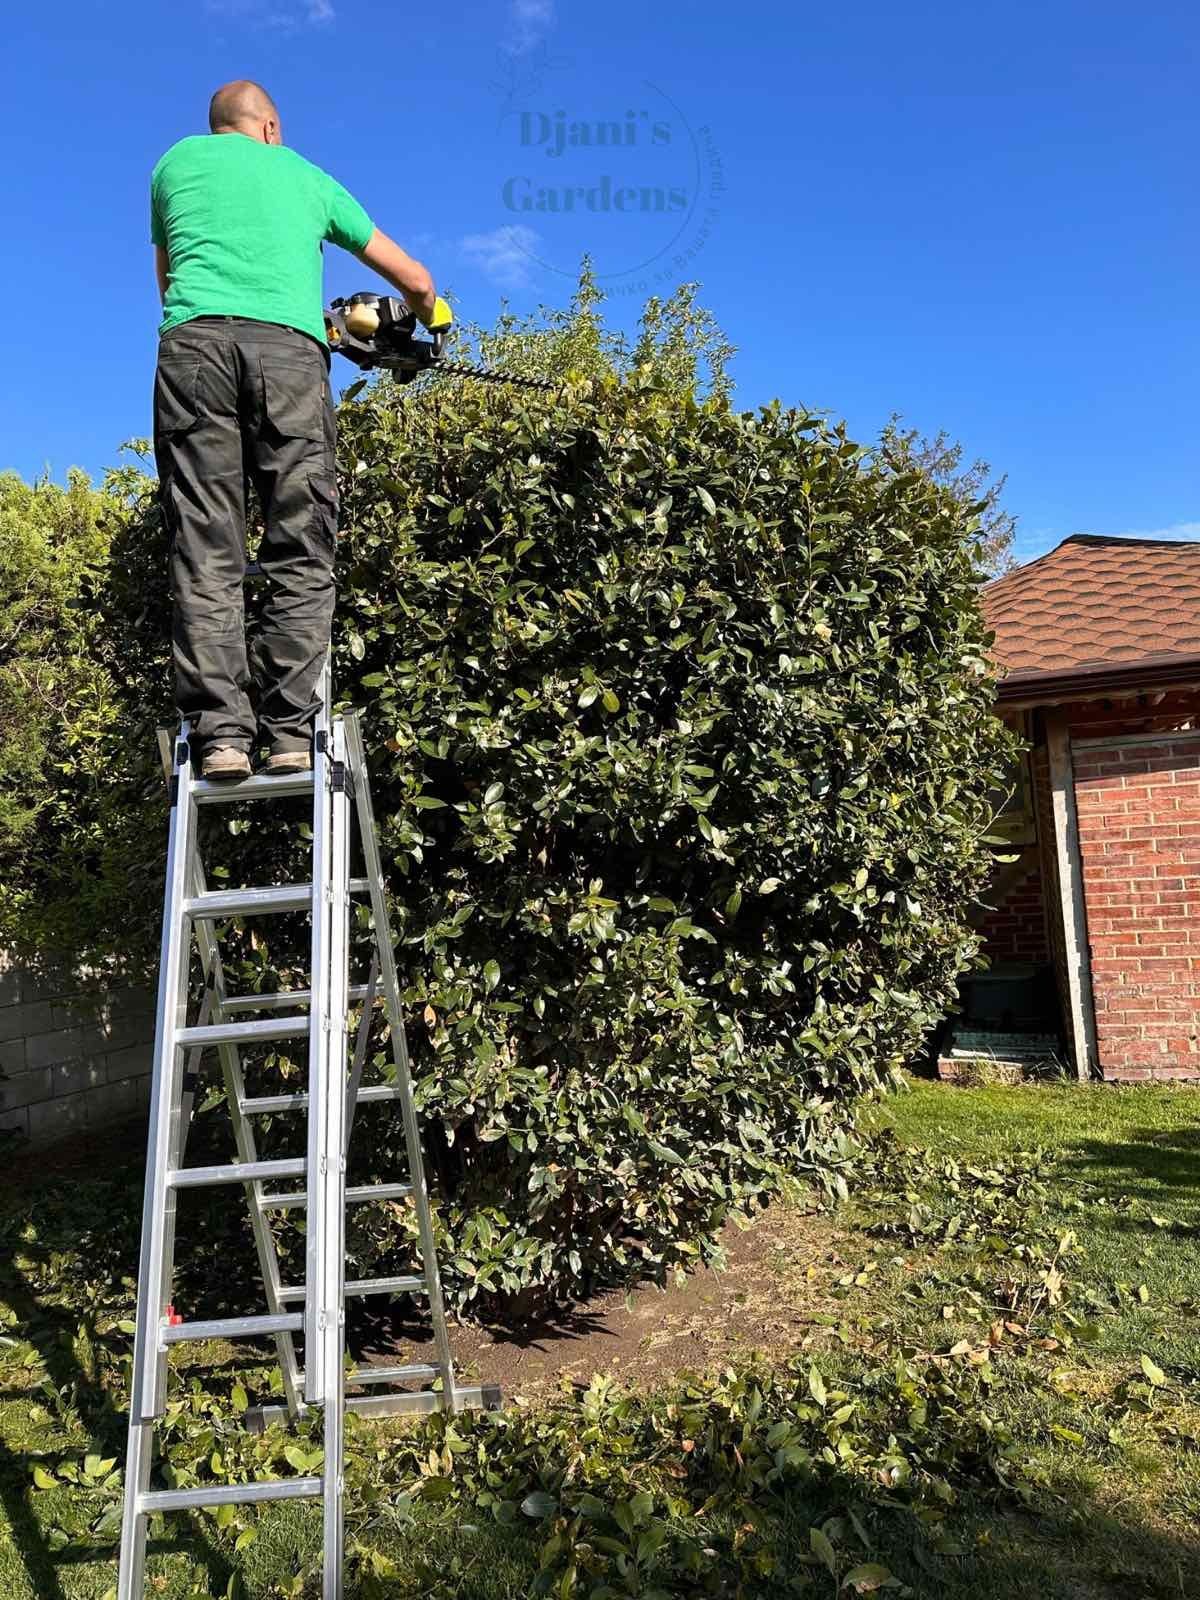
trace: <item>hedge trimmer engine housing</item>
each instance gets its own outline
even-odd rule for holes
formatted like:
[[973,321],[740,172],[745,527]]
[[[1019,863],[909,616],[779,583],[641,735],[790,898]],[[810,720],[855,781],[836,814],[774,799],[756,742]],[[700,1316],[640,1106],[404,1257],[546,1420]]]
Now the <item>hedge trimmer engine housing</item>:
[[339,353],[365,371],[378,367],[392,372],[399,382],[406,383],[440,360],[445,337],[445,331],[433,332],[428,339],[416,338],[417,317],[399,298],[359,293],[347,298],[334,299],[324,313],[327,340],[332,351]]
[[417,338],[418,319],[401,299],[364,292],[333,300],[323,313],[330,350],[344,356],[364,371],[378,368],[388,371],[401,383],[407,383],[424,371],[434,369],[444,373],[550,391],[555,386],[544,380],[510,374],[445,358],[443,353],[448,327],[429,330],[429,338]]

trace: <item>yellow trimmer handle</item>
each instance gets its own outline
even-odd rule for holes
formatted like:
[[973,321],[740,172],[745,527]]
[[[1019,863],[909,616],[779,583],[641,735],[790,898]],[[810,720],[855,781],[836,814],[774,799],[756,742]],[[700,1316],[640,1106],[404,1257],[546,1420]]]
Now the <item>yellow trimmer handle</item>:
[[445,299],[439,296],[435,300],[434,307],[428,318],[419,317],[423,324],[431,333],[446,333],[453,324],[453,312]]

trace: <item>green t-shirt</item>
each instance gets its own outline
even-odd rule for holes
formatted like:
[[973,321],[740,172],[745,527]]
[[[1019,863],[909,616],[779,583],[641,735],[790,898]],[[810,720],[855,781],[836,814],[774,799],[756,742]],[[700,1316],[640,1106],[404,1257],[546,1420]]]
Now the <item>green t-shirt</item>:
[[166,151],[151,177],[151,240],[168,251],[170,276],[160,333],[201,315],[226,315],[291,326],[325,342],[322,308],[322,245],[326,239],[354,253],[363,249],[375,228],[361,205],[329,175],[285,146],[269,146],[240,133],[188,136]]

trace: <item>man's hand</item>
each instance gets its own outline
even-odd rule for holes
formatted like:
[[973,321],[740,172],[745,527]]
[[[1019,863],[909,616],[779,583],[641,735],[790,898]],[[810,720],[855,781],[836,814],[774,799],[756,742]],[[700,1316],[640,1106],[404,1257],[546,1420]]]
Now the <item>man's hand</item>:
[[377,229],[357,258],[382,277],[399,292],[410,309],[426,327],[432,327],[439,305],[448,310],[435,294],[433,279],[423,264],[410,256],[384,233]]

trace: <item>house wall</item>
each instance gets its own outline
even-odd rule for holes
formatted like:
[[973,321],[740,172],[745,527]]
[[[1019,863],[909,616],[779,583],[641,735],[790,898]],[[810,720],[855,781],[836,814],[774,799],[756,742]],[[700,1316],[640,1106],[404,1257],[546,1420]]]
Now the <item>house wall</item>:
[[1200,1077],[1197,1010],[1200,993],[1200,732],[1114,733],[1102,730],[1122,725],[1120,718],[1091,715],[1072,719],[1072,749],[1100,1068],[1107,1078]]
[[1044,963],[1050,960],[1046,931],[1045,904],[1039,846],[1033,845],[1025,848],[1009,873],[998,876],[988,897],[988,907],[979,918],[977,925],[984,938],[986,953],[993,966],[1011,963]]
[[101,1126],[138,1113],[148,1106],[154,1020],[154,997],[148,990],[123,986],[103,989],[71,968],[43,962],[36,971],[0,951],[0,1134],[11,1133],[41,1145],[69,1132]]
[[[1200,1078],[1200,1045],[1195,1020],[1200,987],[1200,933],[1191,956],[1191,926],[1200,927],[1200,838],[1188,834],[1194,820],[1200,836],[1200,699],[1194,690],[1165,695],[1080,703],[1060,708],[1067,722],[1084,900],[1084,933],[1092,968],[1087,996],[1096,1018],[1096,1065],[1108,1078]],[[1030,778],[1037,842],[994,883],[991,905],[978,921],[992,965],[1049,960],[1055,973],[1064,1043],[1069,1057],[1075,1049],[1068,981],[1069,959],[1062,908],[1044,716],[1031,722]]]
[[1074,1049],[1074,1033],[1071,1008],[1068,1002],[1067,952],[1053,814],[1053,799],[1047,748],[1043,741],[1031,753],[1031,771],[1041,878],[1045,910],[1045,921],[1048,955],[1054,969],[1064,1047],[1069,1058]]

